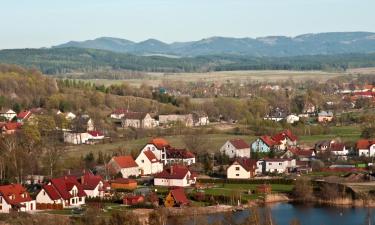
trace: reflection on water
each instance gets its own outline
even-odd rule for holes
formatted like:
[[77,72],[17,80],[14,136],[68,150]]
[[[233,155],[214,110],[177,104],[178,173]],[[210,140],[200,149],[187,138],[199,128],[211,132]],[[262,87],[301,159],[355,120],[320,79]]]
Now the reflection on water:
[[[332,206],[312,205],[281,203],[280,203],[267,206],[271,212],[273,218],[277,225],[289,225],[293,219],[298,219],[302,225],[375,225],[374,209],[370,208],[333,207]],[[220,213],[211,215],[183,217],[183,224],[194,225],[200,225],[199,221],[208,221],[213,224],[216,221],[226,221],[231,217],[236,223],[240,223],[246,220],[250,216],[250,211],[246,210],[244,211],[229,213]],[[176,219],[181,220],[181,217],[177,218],[171,218],[168,223],[169,225],[177,224]],[[265,213],[266,209],[264,206],[259,208],[261,215]]]

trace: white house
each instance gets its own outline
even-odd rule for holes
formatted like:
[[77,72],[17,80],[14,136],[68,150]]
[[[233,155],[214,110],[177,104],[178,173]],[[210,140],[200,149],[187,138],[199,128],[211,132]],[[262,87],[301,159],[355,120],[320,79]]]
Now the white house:
[[[292,169],[296,167],[296,160],[294,159],[262,159],[257,162],[258,169],[257,170],[258,174],[261,170],[262,172],[263,173],[286,173],[290,171]],[[259,169],[262,168],[262,170]]]
[[206,113],[202,112],[194,112],[192,113],[193,119],[193,125],[196,126],[202,126],[209,125],[209,119]]
[[244,157],[250,158],[250,154],[251,150],[250,149],[250,145],[247,143],[242,139],[233,139],[225,142],[225,143],[220,149],[221,154],[224,154],[228,156],[229,158]]
[[36,210],[36,201],[31,198],[30,195],[22,185],[18,184],[11,184],[9,185],[4,185],[0,186],[0,213],[8,213],[13,211],[24,212],[31,212],[35,210]]
[[15,117],[17,116],[16,112],[14,112],[14,111],[10,109],[5,109],[7,110],[1,110],[0,113],[0,117],[4,117],[6,120],[10,121]]
[[341,159],[346,160],[349,153],[349,151],[343,143],[341,143],[331,142],[330,144],[329,151],[330,151],[332,155],[337,156],[337,158]]
[[147,150],[145,151],[141,151],[141,152],[135,160],[139,167],[141,171],[140,174],[143,175],[150,175],[158,173],[162,171],[163,171],[163,164],[155,155],[151,150]]
[[166,156],[165,149],[166,148],[170,146],[168,142],[165,139],[161,138],[154,138],[144,146],[141,150],[141,152],[148,151],[150,151],[155,155],[157,159],[163,162],[166,160]]
[[105,196],[106,193],[110,191],[110,185],[106,182],[105,182],[101,176],[92,174],[93,173],[86,172],[81,178],[80,180],[83,187],[84,192],[86,193],[87,197],[93,198],[97,198],[97,197],[101,198]]
[[162,159],[162,161],[165,165],[170,164],[177,164],[190,165],[195,164],[196,160],[195,155],[191,152],[185,149],[179,149],[171,147],[167,147],[169,148],[165,148],[165,153],[166,157],[164,161]]
[[375,156],[375,140],[364,140],[366,139],[357,141],[356,146],[356,148],[358,156],[373,157]]
[[239,158],[234,161],[232,165],[230,165],[227,169],[227,178],[230,179],[249,179],[254,177],[256,173],[257,163],[257,161],[252,159],[244,158]]
[[178,165],[173,165],[169,168],[165,169],[161,172],[155,175],[154,180],[154,185],[157,186],[161,186],[180,187],[187,187],[192,185],[196,183],[196,175],[192,173],[191,172],[186,166]]
[[130,112],[126,109],[117,109],[110,114],[110,118],[116,119],[119,120],[123,118],[125,114],[126,113]]
[[121,173],[122,177],[125,178],[134,177],[138,177],[140,174],[140,169],[138,165],[132,157],[133,156],[116,156],[111,159],[108,164],[108,167],[113,174],[116,174]]
[[156,120],[151,117],[149,113],[137,112],[126,112],[122,117],[122,127],[128,127],[139,128],[148,129],[156,127],[158,124]]
[[299,121],[300,117],[299,119],[299,116],[292,114],[290,115],[289,115],[285,118],[287,123],[292,124]]
[[86,193],[84,191],[83,186],[79,183],[75,177],[71,176],[63,176],[65,177],[55,178],[51,179],[47,185],[43,185],[41,190],[39,192],[36,197],[36,201],[39,205],[39,203],[54,205],[57,204],[62,206],[64,208],[79,207],[85,204]]
[[190,127],[194,125],[193,115],[191,114],[182,115],[174,114],[170,114],[168,115],[159,115],[159,121],[160,125],[167,125],[173,123],[180,122],[186,126],[186,127]]

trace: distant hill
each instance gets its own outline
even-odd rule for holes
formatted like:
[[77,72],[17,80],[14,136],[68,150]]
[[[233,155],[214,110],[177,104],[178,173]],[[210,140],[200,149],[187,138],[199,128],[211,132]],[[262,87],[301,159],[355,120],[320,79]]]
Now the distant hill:
[[367,67],[375,66],[375,53],[371,54],[357,54],[319,55],[293,56],[291,57],[258,57],[243,55],[224,54],[174,58],[161,56],[142,56],[115,52],[104,50],[77,48],[70,47],[69,48],[35,49],[22,49],[0,50],[0,63],[15,64],[28,67],[36,67],[46,74],[62,74],[74,72],[86,72],[116,70],[124,70],[162,72],[200,72],[230,70],[338,70],[342,71],[348,68]]
[[224,54],[243,55],[261,57],[286,57],[304,55],[328,55],[354,53],[375,53],[375,33],[365,32],[333,32],[331,33],[305,34],[294,37],[278,36],[273,36],[257,38],[241,38],[215,37],[189,42],[178,42],[167,44],[155,39],[150,39],[137,43],[124,39],[105,37],[80,42],[74,41],[52,47],[55,48],[61,48],[72,47],[105,50],[121,53],[129,53],[139,55],[167,55],[184,57],[189,56],[212,55]]

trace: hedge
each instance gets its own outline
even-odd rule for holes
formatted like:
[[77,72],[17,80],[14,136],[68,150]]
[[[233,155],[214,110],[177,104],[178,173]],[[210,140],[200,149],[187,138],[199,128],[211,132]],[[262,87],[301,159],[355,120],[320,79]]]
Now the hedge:
[[197,179],[197,182],[202,183],[209,183],[228,184],[282,184],[289,185],[294,184],[294,180],[290,179],[281,179],[283,178],[277,179],[210,179],[205,178],[203,179]]

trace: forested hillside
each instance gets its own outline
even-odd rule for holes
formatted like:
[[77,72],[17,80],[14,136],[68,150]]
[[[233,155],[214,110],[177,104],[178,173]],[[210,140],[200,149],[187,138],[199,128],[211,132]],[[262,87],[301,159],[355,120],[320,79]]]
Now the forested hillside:
[[354,54],[332,55],[299,56],[291,57],[255,57],[236,55],[216,55],[180,58],[171,58],[159,56],[138,56],[101,50],[74,48],[58,48],[54,49],[34,49],[0,50],[0,63],[16,64],[27,67],[34,67],[41,70],[44,74],[61,74],[73,72],[87,72],[109,70],[124,70],[141,71],[164,72],[200,72],[224,70],[328,70],[344,70],[348,68],[366,67],[375,66],[375,53],[371,54]]

